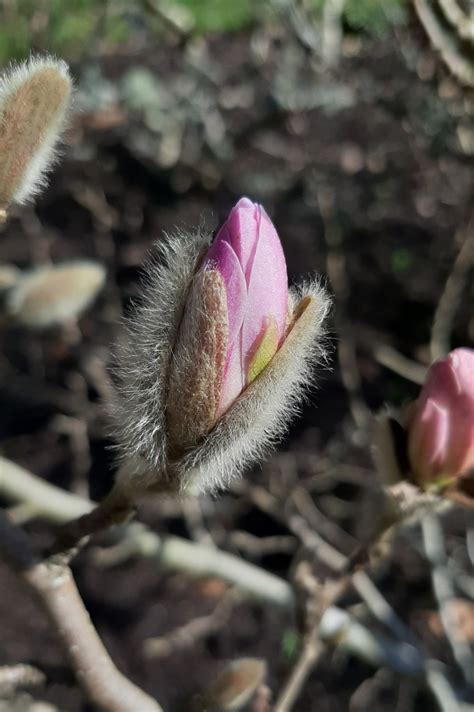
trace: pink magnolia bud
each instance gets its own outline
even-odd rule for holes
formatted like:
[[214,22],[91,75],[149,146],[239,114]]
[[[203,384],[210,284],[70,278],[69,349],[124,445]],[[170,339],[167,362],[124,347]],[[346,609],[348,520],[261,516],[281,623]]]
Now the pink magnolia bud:
[[435,362],[430,369],[420,395],[413,405],[410,413],[408,429],[409,437],[409,457],[412,470],[417,483],[423,486],[434,484],[444,484],[474,468],[474,349],[460,348],[453,351],[446,357]]
[[289,289],[284,254],[275,229],[262,207],[245,198],[239,201],[210,245],[210,236],[200,232],[181,233],[162,242],[157,261],[148,267],[148,278],[142,304],[129,319],[129,333],[117,355],[117,397],[111,411],[120,452],[127,467],[121,470],[120,483],[134,492],[162,489],[213,491],[224,486],[252,462],[259,460],[286,430],[293,415],[298,411],[301,399],[314,378],[314,365],[325,358],[323,323],[331,302],[317,277]]
[[209,432],[219,417],[224,414],[240,395],[268,365],[280,346],[285,333],[288,307],[288,288],[285,258],[276,230],[262,207],[243,197],[233,209],[212,243],[194,276],[188,295],[173,355],[168,396],[168,430],[170,438],[170,451],[174,455],[191,447]]
[[276,352],[284,336],[288,306],[288,289],[286,263],[281,244],[274,226],[262,206],[253,203],[246,198],[242,198],[236,205],[221,228],[205,258],[202,269],[218,271],[222,278],[226,295],[228,329],[225,365],[218,415],[222,414],[268,364]]

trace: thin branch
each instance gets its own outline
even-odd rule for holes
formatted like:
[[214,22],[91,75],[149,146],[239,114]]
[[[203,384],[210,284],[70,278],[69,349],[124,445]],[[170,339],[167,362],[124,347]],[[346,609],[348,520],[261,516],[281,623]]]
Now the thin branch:
[[387,667],[407,676],[423,676],[424,662],[423,657],[416,647],[406,642],[394,640],[377,632],[371,630],[350,613],[334,606],[327,609],[322,618],[319,629],[319,634],[325,643],[339,646],[361,659],[376,667]]
[[440,616],[444,631],[455,659],[463,673],[465,680],[470,686],[474,686],[474,658],[470,646],[463,636],[453,611],[452,602],[455,596],[454,588],[448,566],[446,553],[444,545],[443,531],[439,520],[434,513],[426,515],[422,521],[423,542],[426,556],[431,566],[432,589],[438,604]]
[[373,353],[375,360],[380,364],[406,379],[420,385],[424,383],[427,371],[426,367],[406,357],[391,346],[384,344],[375,344]]
[[31,518],[36,517],[45,519],[54,524],[61,524],[90,512],[96,504],[79,496],[65,491],[48,483],[6,458],[0,457],[0,494],[7,499],[27,505],[30,512]]
[[79,547],[92,535],[116,525],[125,523],[133,516],[135,509],[128,498],[119,490],[114,489],[92,510],[62,525],[57,532],[55,541],[50,551],[51,554],[60,554],[72,552],[75,548]]
[[321,621],[319,632],[321,639],[327,644],[335,645],[377,668],[389,668],[403,675],[417,679],[424,682],[438,703],[441,712],[460,712],[464,709],[450,683],[447,677],[445,667],[437,661],[425,659],[418,649],[407,643],[393,640],[367,628],[357,618],[346,611],[334,606],[327,609]]
[[441,23],[435,12],[432,4],[426,0],[413,0],[415,9],[419,19],[425,30],[433,46],[439,53],[444,63],[454,76],[463,84],[470,87],[474,87],[474,64],[470,59],[463,56],[459,44],[451,35]]
[[456,312],[460,305],[463,292],[465,288],[469,272],[474,263],[474,223],[468,227],[462,244],[445,285],[442,295],[438,303],[434,317],[431,333],[430,349],[432,361],[446,355],[450,350],[450,337]]
[[325,651],[325,644],[320,641],[318,628],[314,627],[307,638],[297,662],[291,673],[289,678],[274,705],[273,712],[290,712],[299,696],[305,684],[308,677]]
[[97,634],[77,589],[69,567],[37,560],[32,550],[27,535],[20,529],[9,523],[6,517],[0,513],[0,551],[7,564],[15,571],[34,593],[60,639],[77,677],[89,700],[105,712],[129,712],[134,709],[143,712],[163,712],[158,703],[130,681],[117,669]]
[[409,643],[416,648],[419,644],[409,627],[405,624],[375,585],[372,580],[364,570],[358,570],[352,576],[352,585],[366,604],[374,617],[386,626],[398,640]]
[[[231,554],[174,536],[159,536],[140,523],[132,523],[108,532],[107,538],[115,542],[122,558],[137,555],[155,561],[158,566],[173,570],[182,570],[193,576],[200,577],[218,577],[237,587],[244,594],[291,611],[294,607],[294,594],[291,586],[284,580]],[[40,479],[24,469],[4,458],[0,457],[0,494],[11,500],[31,505],[38,516],[54,523],[65,523],[91,511],[93,503],[76,495],[68,493]]]
[[164,657],[189,646],[194,645],[196,641],[208,637],[214,633],[218,632],[229,619],[240,598],[232,588],[222,598],[210,614],[197,617],[163,636],[146,638],[143,643],[145,655],[150,658],[159,657]]
[[337,64],[340,58],[343,35],[342,24],[343,20],[342,18],[344,10],[346,4],[346,0],[326,0],[323,7],[322,26],[322,46],[321,53],[324,63],[328,66],[333,66]]
[[459,6],[455,0],[438,0],[438,3],[443,13],[447,20],[455,29],[460,38],[474,43],[474,12],[471,11],[471,16],[467,15]]

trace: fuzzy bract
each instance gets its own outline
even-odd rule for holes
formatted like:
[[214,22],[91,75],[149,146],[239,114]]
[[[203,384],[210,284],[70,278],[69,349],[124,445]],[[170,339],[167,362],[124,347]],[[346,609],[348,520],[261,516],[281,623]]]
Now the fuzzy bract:
[[244,199],[240,200],[210,246],[210,236],[201,233],[177,235],[161,244],[158,260],[149,268],[142,301],[128,321],[128,336],[119,351],[117,363],[118,397],[112,408],[116,436],[122,456],[121,483],[137,493],[147,489],[212,491],[224,486],[251,463],[262,458],[287,429],[292,416],[298,411],[303,397],[315,374],[314,366],[324,358],[323,323],[329,308],[329,298],[317,278],[288,291],[285,258],[275,229],[262,207]]
[[47,57],[32,57],[28,61],[13,66],[0,76],[0,209],[4,214],[11,203],[24,203],[37,194],[45,183],[45,176],[55,159],[58,141],[64,128],[71,101],[72,82],[66,62]]

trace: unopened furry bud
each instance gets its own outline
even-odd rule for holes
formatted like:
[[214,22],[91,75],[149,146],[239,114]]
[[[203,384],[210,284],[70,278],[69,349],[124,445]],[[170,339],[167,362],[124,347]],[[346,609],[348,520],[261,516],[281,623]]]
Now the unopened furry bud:
[[125,464],[120,471],[120,484],[138,495],[149,489],[193,490],[210,491],[223,487],[248,464],[261,458],[286,430],[314,373],[314,365],[324,354],[322,324],[329,308],[329,299],[317,280],[288,291],[285,262],[276,231],[262,208],[245,199],[239,202],[209,250],[209,236],[181,234],[162,245],[158,262],[150,269],[142,304],[129,320],[129,335],[117,354],[118,396],[110,411],[115,424],[114,432]]
[[36,194],[44,184],[44,177],[55,156],[55,148],[65,123],[66,114],[70,104],[72,84],[67,65],[61,61],[46,56],[46,58],[33,58],[6,71],[0,78],[0,223],[6,216],[6,210],[11,203],[23,203]]
[[76,318],[90,305],[104,284],[105,270],[100,264],[90,261],[77,261],[35,269],[18,279],[8,292],[4,302],[4,309],[7,317],[23,326],[34,329],[41,329],[64,323]]

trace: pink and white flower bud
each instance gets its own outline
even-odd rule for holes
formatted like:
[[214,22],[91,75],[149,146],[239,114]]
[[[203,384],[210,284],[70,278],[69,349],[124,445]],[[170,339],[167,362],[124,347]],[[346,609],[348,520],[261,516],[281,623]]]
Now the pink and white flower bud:
[[226,294],[228,328],[225,365],[218,415],[222,414],[267,365],[276,352],[284,336],[288,306],[288,288],[286,264],[281,244],[275,228],[262,206],[253,203],[246,198],[242,198],[236,205],[219,231],[205,258],[202,269],[217,270],[222,278]]
[[199,441],[266,367],[277,351],[284,337],[288,310],[288,289],[286,264],[280,240],[271,221],[261,206],[243,197],[233,209],[212,243],[194,276],[187,298],[172,361],[168,399],[168,430],[173,454],[182,453]]
[[331,302],[316,278],[297,288],[288,288],[286,262],[277,232],[263,208],[244,197],[236,205],[210,245],[209,235],[182,233],[162,244],[159,263],[150,268],[143,304],[129,321],[129,337],[118,356],[118,396],[112,412],[123,460],[134,465],[123,469],[122,484],[136,491],[189,488],[211,491],[222,487],[248,464],[261,458],[285,431],[313,377],[313,365],[324,356],[323,323]]
[[474,469],[474,350],[466,348],[457,348],[446,357],[437,361],[430,368],[420,395],[410,409],[408,428],[408,451],[411,468],[416,482],[421,486],[444,485]]

